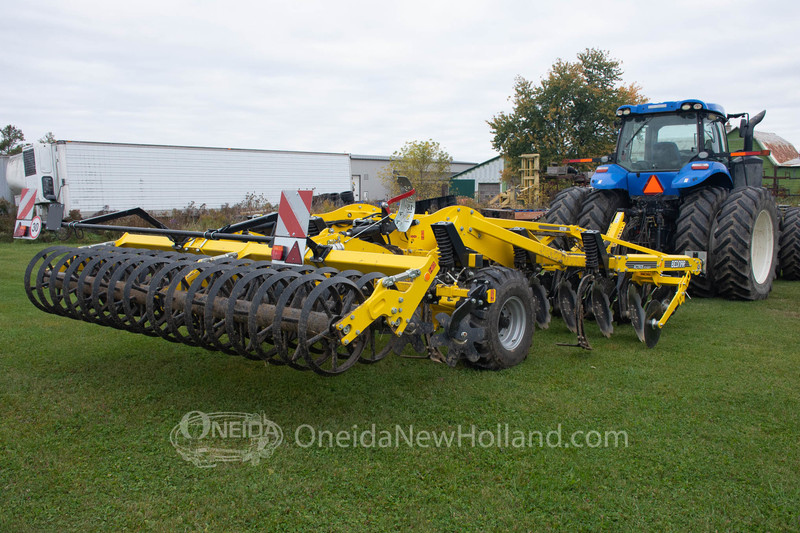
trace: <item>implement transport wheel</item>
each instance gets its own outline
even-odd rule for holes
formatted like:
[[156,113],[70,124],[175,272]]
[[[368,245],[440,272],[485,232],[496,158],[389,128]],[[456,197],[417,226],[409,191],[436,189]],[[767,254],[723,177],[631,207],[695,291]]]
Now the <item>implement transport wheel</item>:
[[[687,251],[696,251],[707,252],[707,264],[710,264],[711,256],[710,251],[711,229],[720,206],[728,196],[728,190],[721,187],[704,187],[689,194],[682,200],[677,218],[673,253],[678,254],[683,254]],[[700,297],[714,297],[714,285],[710,269],[703,275],[692,276],[688,292],[693,296]]]
[[767,189],[749,186],[733,191],[728,198],[721,206],[712,230],[711,243],[711,272],[719,295],[729,299],[756,300],[765,299],[769,294],[776,271],[779,243],[779,233],[777,209],[773,197]]
[[502,267],[492,267],[480,270],[476,276],[476,280],[488,280],[490,289],[496,289],[496,300],[486,308],[473,311],[471,319],[473,326],[485,328],[484,340],[475,344],[480,359],[473,365],[480,368],[498,370],[514,366],[522,362],[527,356],[531,346],[535,319],[534,298],[527,279],[522,272]]
[[605,234],[617,211],[628,207],[630,203],[629,198],[626,192],[621,190],[608,190],[592,189],[590,193],[585,197],[581,211],[578,217],[577,224],[586,229],[597,230]]
[[782,278],[789,280],[800,280],[800,207],[792,207],[787,209],[782,220],[781,226],[780,247],[779,258],[781,274]]

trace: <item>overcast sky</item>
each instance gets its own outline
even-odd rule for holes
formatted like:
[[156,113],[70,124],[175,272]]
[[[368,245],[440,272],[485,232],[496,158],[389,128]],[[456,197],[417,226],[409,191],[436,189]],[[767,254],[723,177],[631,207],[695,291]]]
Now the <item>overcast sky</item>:
[[637,82],[651,101],[697,98],[721,104],[729,112],[768,110],[759,130],[777,133],[800,147],[800,2],[796,1],[555,1],[305,1],[85,1],[31,2],[0,0],[0,125],[15,124],[32,142],[52,130],[57,139],[333,152],[388,155],[410,140],[435,139],[457,160],[479,162],[494,156],[487,119],[509,109],[515,75],[538,81],[558,57],[570,61],[587,46],[607,50],[622,63],[625,82]]

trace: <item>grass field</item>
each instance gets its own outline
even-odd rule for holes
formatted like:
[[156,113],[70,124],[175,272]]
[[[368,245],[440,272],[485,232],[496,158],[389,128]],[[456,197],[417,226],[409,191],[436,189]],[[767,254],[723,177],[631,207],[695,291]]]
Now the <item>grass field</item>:
[[[375,365],[361,365],[334,379],[262,364],[38,312],[25,298],[22,281],[23,269],[40,244],[0,244],[0,531],[129,530],[512,530],[798,530],[800,516],[800,283],[778,282],[765,302],[688,301],[670,321],[654,351],[639,343],[630,326],[621,326],[612,339],[602,339],[593,323],[587,327],[595,351],[555,346],[574,339],[555,319],[549,330],[536,332],[530,357],[520,366],[501,372],[481,372],[395,356]],[[203,470],[182,459],[169,442],[169,433],[189,411],[263,413],[283,429],[285,443],[260,464],[227,463]],[[293,437],[302,425],[332,432],[362,430],[374,424],[379,430],[468,431],[496,431],[497,425],[520,431],[563,436],[560,446],[473,446],[466,437],[461,446],[301,447]],[[624,431],[628,445],[592,447],[593,435]],[[569,445],[578,430],[591,440]]]

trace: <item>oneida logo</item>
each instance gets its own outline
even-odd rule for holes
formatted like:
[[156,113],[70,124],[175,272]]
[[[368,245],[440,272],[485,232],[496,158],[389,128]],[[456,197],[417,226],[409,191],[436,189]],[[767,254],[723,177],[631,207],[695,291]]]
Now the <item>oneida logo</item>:
[[206,413],[199,411],[193,411],[185,414],[181,420],[170,432],[170,442],[184,459],[200,467],[214,467],[220,462],[249,462],[253,465],[259,464],[260,460],[270,457],[274,451],[283,441],[283,430],[263,414],[239,413],[234,412]]

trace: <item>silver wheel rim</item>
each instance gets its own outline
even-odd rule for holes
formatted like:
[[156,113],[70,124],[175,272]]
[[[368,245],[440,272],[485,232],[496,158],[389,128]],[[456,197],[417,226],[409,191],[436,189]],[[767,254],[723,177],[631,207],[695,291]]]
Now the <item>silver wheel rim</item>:
[[772,268],[772,262],[774,241],[773,226],[771,218],[769,214],[766,210],[762,210],[757,217],[755,222],[751,240],[750,253],[751,266],[755,282],[759,284],[764,283],[767,279]]
[[520,298],[516,296],[511,296],[504,304],[499,314],[506,323],[505,327],[499,328],[498,335],[500,343],[505,350],[512,351],[521,344],[526,327],[527,321],[525,306]]

